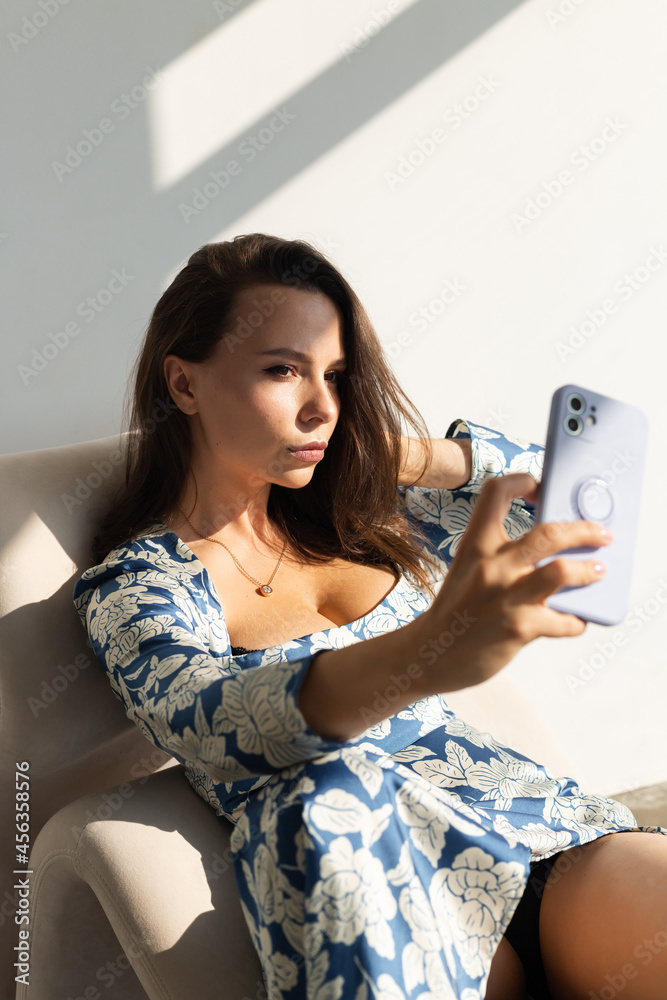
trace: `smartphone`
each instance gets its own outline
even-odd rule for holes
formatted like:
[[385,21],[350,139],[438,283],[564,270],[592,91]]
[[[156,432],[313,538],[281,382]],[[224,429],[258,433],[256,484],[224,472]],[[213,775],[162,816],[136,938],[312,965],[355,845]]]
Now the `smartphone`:
[[628,611],[634,551],[641,503],[641,492],[648,438],[648,419],[639,407],[573,384],[567,384],[557,389],[552,398],[542,474],[535,505],[535,523],[588,520],[608,526],[615,535],[606,546],[565,549],[536,563],[539,568],[562,556],[587,560],[599,555],[608,568],[604,578],[583,586],[563,587],[545,600],[548,607],[572,614],[586,621],[608,626],[621,623]]

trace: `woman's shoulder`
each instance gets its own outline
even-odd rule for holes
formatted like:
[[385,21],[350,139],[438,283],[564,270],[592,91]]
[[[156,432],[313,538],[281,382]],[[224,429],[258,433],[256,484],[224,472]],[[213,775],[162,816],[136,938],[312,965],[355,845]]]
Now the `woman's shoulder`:
[[85,619],[87,606],[93,594],[98,588],[118,589],[141,581],[143,586],[162,587],[171,591],[176,587],[186,587],[193,599],[206,598],[207,593],[202,574],[202,565],[193,553],[161,522],[155,521],[145,527],[132,538],[109,551],[101,562],[85,570],[75,582],[72,595],[74,604],[81,617]]

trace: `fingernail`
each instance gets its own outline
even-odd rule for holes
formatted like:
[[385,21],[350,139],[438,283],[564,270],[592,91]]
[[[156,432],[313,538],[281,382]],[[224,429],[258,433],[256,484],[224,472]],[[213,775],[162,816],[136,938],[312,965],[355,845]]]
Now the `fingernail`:
[[610,529],[604,528],[600,528],[599,533],[605,541],[610,541],[614,538],[614,533]]
[[603,575],[606,571],[607,567],[604,563],[596,562],[593,567],[594,572],[598,575]]

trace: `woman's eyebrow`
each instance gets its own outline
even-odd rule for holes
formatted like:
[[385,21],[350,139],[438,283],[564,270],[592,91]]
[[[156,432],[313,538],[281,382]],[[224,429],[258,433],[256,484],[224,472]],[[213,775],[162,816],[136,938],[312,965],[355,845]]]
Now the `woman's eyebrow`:
[[[274,355],[278,355],[307,364],[313,362],[311,357],[297,350],[286,347],[280,347],[258,352],[258,356]],[[332,364],[346,364],[346,360],[344,357],[330,363]]]

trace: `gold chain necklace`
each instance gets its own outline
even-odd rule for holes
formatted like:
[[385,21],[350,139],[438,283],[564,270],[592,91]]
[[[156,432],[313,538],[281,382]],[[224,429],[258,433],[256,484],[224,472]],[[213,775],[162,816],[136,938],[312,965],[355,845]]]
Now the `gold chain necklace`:
[[202,539],[211,541],[221,545],[228,551],[239,570],[258,587],[257,593],[263,596],[270,596],[273,591],[270,585],[274,578],[280,566],[286,549],[287,539],[284,542],[280,558],[268,582],[264,584],[252,577],[241,565],[237,559],[225,543],[217,539],[201,535],[184,512],[180,504],[176,503],[176,505],[193,529]]

